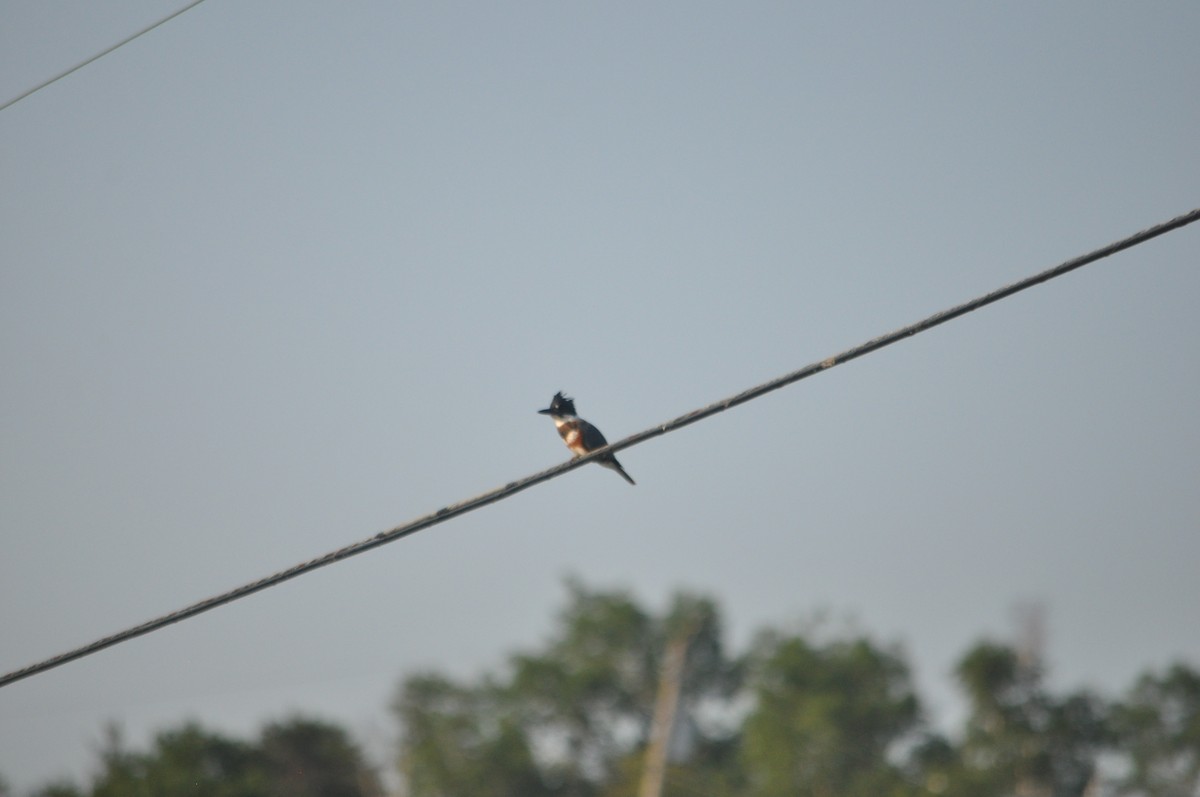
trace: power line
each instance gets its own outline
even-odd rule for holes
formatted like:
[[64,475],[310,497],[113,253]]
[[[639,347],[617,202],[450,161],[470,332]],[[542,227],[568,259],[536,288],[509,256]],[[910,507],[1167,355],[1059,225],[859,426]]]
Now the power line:
[[1200,208],[1044,271],[870,340],[850,349],[628,437],[596,451],[515,481],[472,498],[449,505],[402,525],[266,577],[166,614],[67,652],[0,676],[1,687],[207,611],[316,569],[395,541],[460,515],[506,498],[535,485],[559,476],[608,453],[613,453],[686,426],[838,365],[875,351],[1039,284],[1199,220]]
[[100,52],[75,65],[34,87],[0,105],[0,112],[27,97],[103,57],[187,11],[205,1],[203,0],[194,0],[181,8],[165,17],[164,17]]

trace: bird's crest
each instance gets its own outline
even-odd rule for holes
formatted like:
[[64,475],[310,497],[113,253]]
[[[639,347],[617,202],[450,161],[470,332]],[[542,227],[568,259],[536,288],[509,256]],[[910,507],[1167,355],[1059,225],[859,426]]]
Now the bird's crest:
[[560,391],[556,393],[552,400],[549,408],[553,414],[563,416],[569,415],[573,416],[577,414],[575,408],[573,400]]

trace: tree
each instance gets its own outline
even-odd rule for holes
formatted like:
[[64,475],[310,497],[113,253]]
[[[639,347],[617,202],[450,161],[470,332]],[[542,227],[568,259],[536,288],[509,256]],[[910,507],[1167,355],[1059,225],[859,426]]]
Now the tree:
[[1023,662],[1013,648],[986,642],[978,644],[966,654],[957,667],[958,679],[971,705],[965,735],[955,766],[945,769],[950,794],[1013,794],[1022,797],[1077,797],[1084,794],[1096,773],[1096,758],[1110,739],[1106,723],[1107,706],[1097,697],[1087,692],[1078,692],[1059,699],[1044,691],[1039,664]]
[[[637,780],[659,683],[659,669],[666,638],[685,629],[690,641],[680,703],[690,707],[734,689],[737,674],[724,655],[719,614],[713,601],[694,595],[678,594],[662,617],[655,617],[622,591],[593,591],[574,580],[567,582],[568,600],[548,641],[538,649],[511,656],[507,671],[473,684],[460,684],[433,673],[406,679],[393,707],[403,727],[401,768],[413,797],[467,794],[552,794],[564,797],[587,797],[624,793]],[[694,751],[707,750],[709,728],[697,723]]]
[[153,751],[145,754],[126,752],[115,729],[109,731],[108,745],[102,754],[104,770],[93,787],[92,797],[169,797],[175,795],[188,795],[192,797],[269,797],[266,779],[252,746],[205,730],[195,723],[187,723],[180,728],[157,734]]
[[484,797],[519,794],[534,797],[551,794],[542,779],[523,728],[510,712],[496,689],[485,683],[476,687],[458,685],[441,675],[425,674],[406,678],[392,707],[404,728],[399,767],[407,782],[407,794],[411,797],[454,797],[458,795],[477,795]]
[[1119,785],[1122,794],[1156,797],[1197,797],[1200,793],[1200,673],[1177,663],[1160,675],[1148,673],[1141,676],[1124,700],[1113,708],[1114,732],[1129,760],[1129,772]]
[[[657,681],[654,707],[646,706],[658,722],[668,723],[673,713],[674,721],[657,743],[643,732],[626,750],[601,793],[606,797],[635,797],[659,787],[665,797],[683,797],[700,793],[713,797],[737,794],[744,783],[737,759],[738,740],[736,725],[730,723],[730,702],[741,686],[742,670],[738,662],[729,660],[724,649],[721,618],[715,603],[706,597],[677,592],[663,617],[654,619]],[[669,758],[673,750],[677,760]]]
[[896,653],[882,649],[863,638],[817,645],[801,637],[761,636],[751,657],[749,683],[755,704],[743,726],[743,757],[753,796],[766,797],[805,795],[850,797],[904,794],[909,790],[903,770],[889,761],[889,752],[916,729],[920,707],[912,689],[906,665]]
[[[71,783],[53,783],[39,789],[30,796],[33,797],[84,797],[84,793]],[[10,797],[9,793],[4,791],[0,791],[0,797]]]
[[652,618],[627,593],[590,591],[573,579],[567,583],[569,599],[551,639],[543,651],[512,656],[512,677],[506,689],[506,697],[520,707],[530,735],[558,749],[544,759],[548,778],[570,796],[594,794],[597,784],[612,777],[616,762],[630,746],[645,742],[656,689],[661,637]]
[[[728,698],[739,686],[739,670],[724,651],[722,620],[714,600],[682,591],[673,596],[666,611],[658,618],[641,607],[625,592],[590,591],[577,581],[568,580],[568,605],[560,616],[557,630],[543,652],[514,656],[509,699],[530,709],[525,716],[533,738],[563,741],[561,754],[546,760],[548,781],[561,787],[565,795],[587,795],[623,789],[637,779],[648,738],[668,640],[685,636],[688,642],[681,683],[679,717],[691,729],[691,754],[710,751],[721,742],[722,730],[696,721],[695,712],[708,700]],[[673,778],[685,778],[688,767],[684,763],[674,767]]]
[[101,769],[88,792],[67,784],[55,784],[38,791],[38,797],[235,797],[305,797],[310,794],[325,797],[378,797],[381,791],[375,774],[344,730],[332,725],[302,718],[266,725],[258,742],[248,742],[213,733],[192,722],[158,733],[149,752],[136,752],[126,749],[118,726],[108,726],[100,751]]
[[375,773],[365,762],[360,750],[340,727],[310,719],[296,717],[287,721],[268,724],[262,731],[259,744],[261,760],[269,785],[269,793],[276,797],[377,797],[382,791]]

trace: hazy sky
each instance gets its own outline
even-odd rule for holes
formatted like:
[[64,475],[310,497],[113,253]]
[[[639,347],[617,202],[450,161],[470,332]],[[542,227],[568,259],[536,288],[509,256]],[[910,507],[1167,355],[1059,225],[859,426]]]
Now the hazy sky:
[[[1200,205],[1199,3],[354,3],[210,1],[0,114],[0,671],[9,671],[341,546],[565,459],[568,453],[539,409],[561,388],[615,440]],[[638,487],[591,466],[453,522],[0,690],[0,773],[20,789],[90,772],[105,721],[122,722],[133,745],[188,717],[238,735],[297,710],[344,723],[381,755],[396,731],[385,706],[401,676],[423,667],[472,676],[545,639],[569,572],[598,588],[627,587],[655,609],[678,587],[711,593],[727,612],[732,644],[823,610],[907,651],[933,723],[951,724],[961,713],[949,670],[979,637],[1011,638],[1013,605],[1036,600],[1047,608],[1047,651],[1054,688],[1122,691],[1138,673],[1182,658],[1200,667],[1199,228],[1192,226],[813,379],[621,454]],[[0,1],[0,102],[180,7],[179,0]]]

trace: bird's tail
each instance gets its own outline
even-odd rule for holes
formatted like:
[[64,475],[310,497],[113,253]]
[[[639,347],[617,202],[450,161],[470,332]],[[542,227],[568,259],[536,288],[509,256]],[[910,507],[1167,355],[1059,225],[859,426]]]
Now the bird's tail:
[[615,457],[608,457],[603,459],[599,460],[599,464],[616,471],[631,485],[636,485],[636,483],[627,473]]

